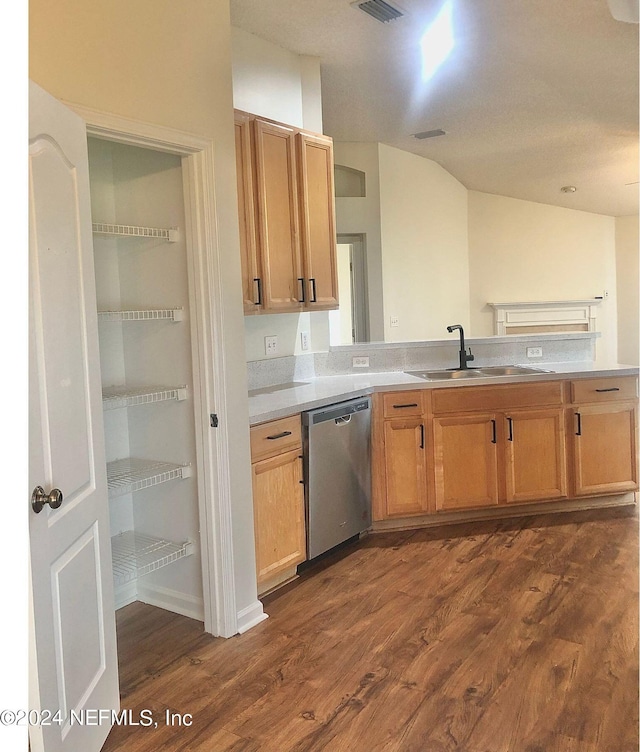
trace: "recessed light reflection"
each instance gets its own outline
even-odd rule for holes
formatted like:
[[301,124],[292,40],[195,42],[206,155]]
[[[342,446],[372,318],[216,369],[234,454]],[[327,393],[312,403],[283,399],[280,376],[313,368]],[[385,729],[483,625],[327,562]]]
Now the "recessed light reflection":
[[454,41],[452,23],[452,0],[447,0],[436,17],[423,36],[420,43],[422,54],[422,78],[425,82],[431,79],[437,70],[454,48]]

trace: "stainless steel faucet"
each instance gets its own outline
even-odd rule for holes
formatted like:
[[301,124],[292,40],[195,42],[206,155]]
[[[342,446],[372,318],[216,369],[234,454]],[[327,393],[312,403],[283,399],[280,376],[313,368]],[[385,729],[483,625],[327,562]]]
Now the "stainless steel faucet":
[[471,348],[469,348],[468,355],[465,348],[464,331],[462,326],[458,324],[454,325],[447,326],[447,331],[451,333],[456,330],[459,330],[460,336],[459,366],[459,369],[464,370],[468,368],[467,363],[474,360],[474,356],[471,352]]

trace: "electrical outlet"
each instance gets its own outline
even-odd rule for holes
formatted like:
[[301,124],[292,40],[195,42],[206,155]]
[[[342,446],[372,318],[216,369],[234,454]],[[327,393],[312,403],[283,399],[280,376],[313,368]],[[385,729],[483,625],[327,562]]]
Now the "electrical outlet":
[[609,296],[609,292],[608,290],[604,290],[603,295],[604,299],[607,299]]
[[390,326],[393,327],[399,327],[399,318],[396,316],[390,316]]
[[302,331],[300,335],[301,339],[301,347],[302,351],[308,351],[310,348],[310,336],[308,331]]
[[527,358],[541,358],[543,355],[543,351],[541,347],[527,347],[526,352]]
[[352,358],[352,368],[369,368],[369,356],[356,356]]
[[277,354],[277,335],[267,336],[264,338],[265,344],[265,355],[273,355]]

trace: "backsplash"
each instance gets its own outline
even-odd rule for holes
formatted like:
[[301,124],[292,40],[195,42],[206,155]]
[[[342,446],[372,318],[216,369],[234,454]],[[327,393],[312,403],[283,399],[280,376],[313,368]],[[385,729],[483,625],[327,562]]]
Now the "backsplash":
[[[332,347],[328,352],[311,353],[247,362],[248,386],[250,391],[279,384],[304,381],[312,378],[338,375],[348,373],[364,373],[426,369],[443,369],[455,367],[458,361],[459,344],[457,338],[416,343],[364,343],[360,345]],[[472,349],[475,359],[469,366],[510,365],[520,365],[543,366],[547,363],[594,361],[595,341],[599,333],[576,333],[468,338],[465,344]],[[353,368],[353,357],[369,357],[369,366],[364,368]],[[531,347],[542,348],[542,357],[528,358],[526,350]]]

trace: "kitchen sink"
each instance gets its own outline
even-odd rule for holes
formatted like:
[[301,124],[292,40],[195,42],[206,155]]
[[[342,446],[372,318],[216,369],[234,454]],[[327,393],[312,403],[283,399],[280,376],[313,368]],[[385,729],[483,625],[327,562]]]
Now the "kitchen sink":
[[469,369],[457,370],[444,370],[428,372],[422,371],[406,371],[405,373],[427,380],[449,380],[466,379],[482,377],[483,375],[479,369]]
[[543,369],[524,366],[511,366],[490,366],[481,368],[465,369],[455,369],[432,371],[425,371],[421,370],[411,371],[406,371],[405,373],[427,380],[452,380],[491,377],[534,374],[551,372]]
[[534,367],[518,366],[491,366],[489,367],[479,369],[483,375],[505,376],[526,374],[549,373],[550,371]]

